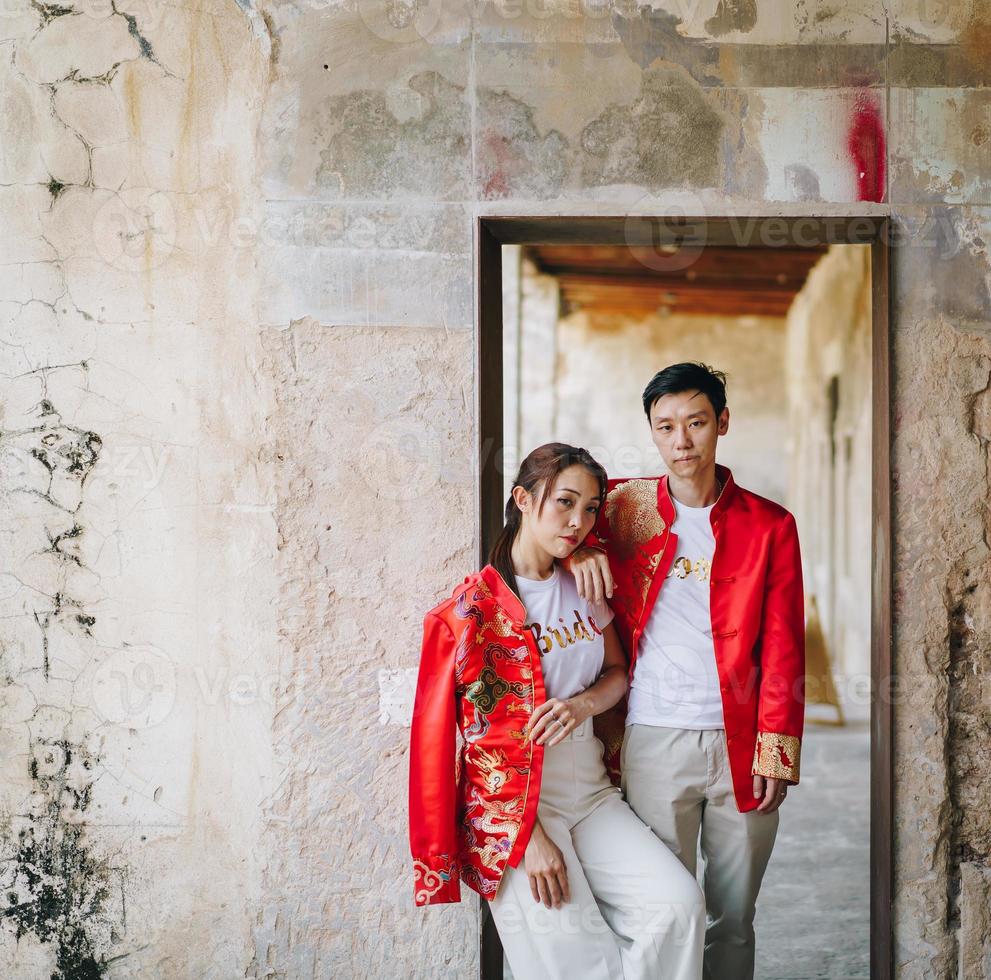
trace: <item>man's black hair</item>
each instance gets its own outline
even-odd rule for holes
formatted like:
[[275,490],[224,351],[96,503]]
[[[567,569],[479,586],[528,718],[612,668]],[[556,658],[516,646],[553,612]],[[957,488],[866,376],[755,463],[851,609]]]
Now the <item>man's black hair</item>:
[[700,391],[708,397],[718,419],[726,404],[726,374],[700,362],[683,362],[668,366],[656,374],[648,384],[643,393],[643,407],[649,421],[652,408],[657,399],[663,396],[688,391]]

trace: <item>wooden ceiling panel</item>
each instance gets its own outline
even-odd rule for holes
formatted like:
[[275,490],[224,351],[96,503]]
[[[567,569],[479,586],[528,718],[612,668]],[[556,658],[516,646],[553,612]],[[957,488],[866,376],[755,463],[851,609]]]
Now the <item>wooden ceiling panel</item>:
[[827,247],[793,248],[758,247],[754,248],[710,247],[696,250],[654,249],[620,246],[525,246],[524,253],[542,272],[556,277],[560,283],[563,312],[582,310],[643,316],[658,312],[669,312],[726,315],[784,315],[812,269]]

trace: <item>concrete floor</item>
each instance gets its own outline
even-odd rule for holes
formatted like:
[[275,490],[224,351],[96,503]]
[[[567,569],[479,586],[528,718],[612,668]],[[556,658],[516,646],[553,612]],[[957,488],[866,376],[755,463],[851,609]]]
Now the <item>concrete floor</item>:
[[[779,831],[758,904],[756,924],[757,952],[755,980],[869,980],[869,730],[866,722],[853,722],[841,728],[807,724],[803,740],[801,784],[791,790],[781,812]],[[511,970],[505,965],[505,979],[512,980]]]
[[782,808],[778,836],[759,900],[757,914],[757,980],[866,980],[869,976],[869,734],[867,723],[852,723],[840,728],[807,724],[803,743],[801,783],[791,790]]

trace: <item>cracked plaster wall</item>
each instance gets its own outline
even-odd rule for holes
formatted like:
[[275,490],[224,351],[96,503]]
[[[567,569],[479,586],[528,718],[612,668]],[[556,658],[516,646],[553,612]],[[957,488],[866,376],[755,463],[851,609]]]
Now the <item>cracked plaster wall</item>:
[[900,978],[947,978],[985,963],[989,837],[987,447],[991,433],[988,242],[989,26],[978,3],[619,3],[578,16],[570,5],[433,3],[380,9],[373,2],[65,0],[57,4],[5,0],[0,16],[4,140],[0,144],[2,371],[0,829],[4,850],[0,960],[18,977],[470,977],[477,966],[477,905],[412,911],[405,854],[403,690],[416,663],[421,612],[474,562],[471,219],[475,212],[614,213],[629,210],[891,213],[904,242],[894,253],[895,658],[903,685],[897,710],[896,953]]

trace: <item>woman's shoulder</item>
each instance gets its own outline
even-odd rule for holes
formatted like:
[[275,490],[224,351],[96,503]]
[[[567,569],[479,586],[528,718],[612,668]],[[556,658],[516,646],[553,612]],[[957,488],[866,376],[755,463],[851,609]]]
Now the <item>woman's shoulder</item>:
[[441,600],[427,612],[426,616],[454,617],[461,620],[482,622],[481,611],[492,605],[512,606],[520,601],[512,594],[493,567],[489,565],[468,574],[452,588],[449,596]]

